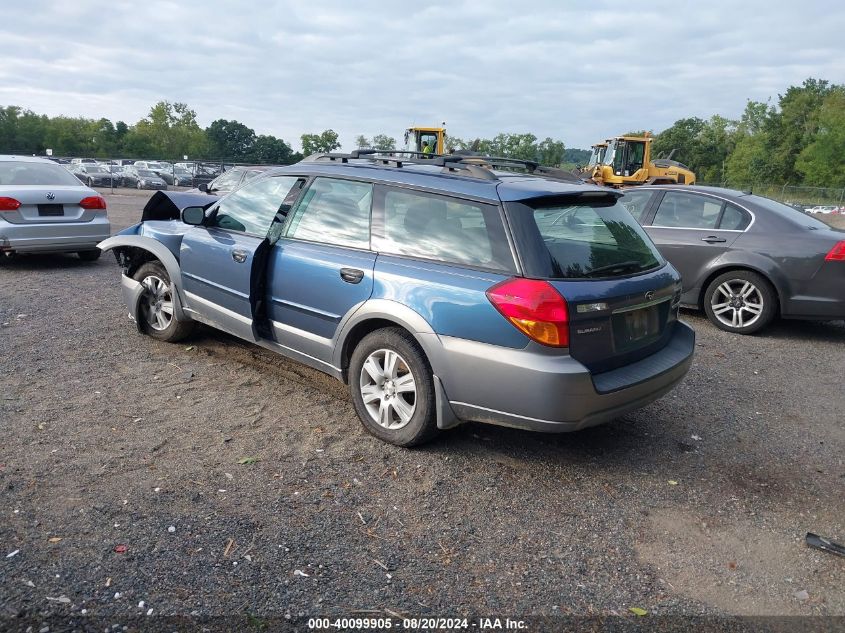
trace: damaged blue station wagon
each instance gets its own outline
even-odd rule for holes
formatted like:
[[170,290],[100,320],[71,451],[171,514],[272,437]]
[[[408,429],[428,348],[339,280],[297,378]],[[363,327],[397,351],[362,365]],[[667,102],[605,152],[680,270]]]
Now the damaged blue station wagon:
[[689,370],[694,348],[694,332],[678,319],[681,280],[619,200],[620,192],[571,181],[565,173],[525,161],[459,156],[413,159],[361,150],[348,154],[321,154],[295,165],[272,170],[211,203],[207,195],[158,192],[146,207],[142,222],[99,244],[102,250],[112,250],[123,269],[123,295],[140,330],[160,340],[176,341],[188,335],[199,321],[297,360],[348,383],[356,411],[367,430],[380,439],[402,446],[416,445],[466,420],[551,432],[572,431],[605,422],[647,404],[671,390]]

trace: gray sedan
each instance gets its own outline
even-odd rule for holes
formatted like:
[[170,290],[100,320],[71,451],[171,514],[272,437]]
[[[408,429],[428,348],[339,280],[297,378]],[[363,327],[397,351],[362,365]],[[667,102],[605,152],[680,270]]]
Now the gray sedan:
[[681,273],[683,280],[682,305],[704,310],[711,322],[724,331],[747,334],[761,330],[777,316],[795,319],[837,320],[845,318],[845,233],[782,203],[746,192],[712,187],[665,185],[640,187],[624,191],[623,203],[641,223],[662,254]]
[[0,156],[0,253],[4,258],[19,253],[57,251],[76,252],[82,260],[93,261],[102,253],[95,245],[110,235],[110,224],[107,216],[105,199],[95,191],[83,185],[64,168],[48,160],[30,157]]

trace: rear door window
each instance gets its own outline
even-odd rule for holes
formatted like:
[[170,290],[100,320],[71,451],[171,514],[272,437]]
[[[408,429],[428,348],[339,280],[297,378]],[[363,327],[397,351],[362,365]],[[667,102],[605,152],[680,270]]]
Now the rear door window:
[[627,276],[655,269],[663,265],[664,261],[651,240],[623,205],[613,196],[598,198],[571,197],[540,199],[506,204],[511,219],[511,224],[528,276],[557,279],[608,278]]
[[743,230],[747,227],[749,220],[748,214],[732,204],[726,203],[725,207],[719,227],[721,230]]
[[372,198],[372,184],[354,181],[322,177],[315,179],[302,198],[294,212],[286,231],[286,236],[290,238],[362,249],[368,249],[370,244],[370,221]]
[[379,224],[373,231],[373,248],[380,252],[466,266],[509,272],[515,271],[515,265],[498,206],[399,188],[379,187],[382,212]]
[[716,229],[722,208],[722,201],[716,198],[674,191],[668,191],[660,203],[652,223],[653,226],[675,228]]
[[626,190],[621,200],[622,205],[631,213],[636,220],[642,224],[644,218],[644,214],[654,193],[652,190]]

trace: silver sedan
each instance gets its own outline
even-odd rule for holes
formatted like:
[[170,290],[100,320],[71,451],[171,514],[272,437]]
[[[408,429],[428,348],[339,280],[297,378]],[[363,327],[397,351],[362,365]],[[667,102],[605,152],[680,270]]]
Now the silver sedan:
[[48,252],[76,252],[82,260],[95,261],[102,252],[95,245],[110,235],[110,224],[107,216],[105,199],[95,191],[83,185],[64,168],[48,160],[30,157],[0,156],[0,253],[2,257],[9,257],[19,253]]

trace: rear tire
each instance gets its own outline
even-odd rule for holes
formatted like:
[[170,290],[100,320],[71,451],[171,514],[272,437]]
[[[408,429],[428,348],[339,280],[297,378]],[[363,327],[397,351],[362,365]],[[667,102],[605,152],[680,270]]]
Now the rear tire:
[[708,318],[715,326],[724,331],[741,334],[751,334],[764,328],[772,321],[777,312],[777,297],[774,288],[766,278],[755,272],[744,270],[736,270],[719,275],[709,284],[704,297],[704,308]]
[[167,342],[178,342],[192,333],[196,323],[192,321],[181,321],[176,318],[173,299],[175,292],[170,278],[165,267],[158,261],[151,261],[142,265],[132,277],[144,286],[144,290],[139,300],[139,307],[137,316],[140,327],[148,336]]
[[364,337],[351,354],[349,369],[349,387],[355,409],[366,430],[377,438],[392,444],[405,447],[415,446],[430,440],[437,434],[435,394],[432,372],[424,353],[411,335],[401,328],[384,328],[373,332]]
[[82,261],[91,262],[95,261],[99,259],[102,253],[102,251],[98,249],[91,249],[93,250],[78,251],[77,255]]

